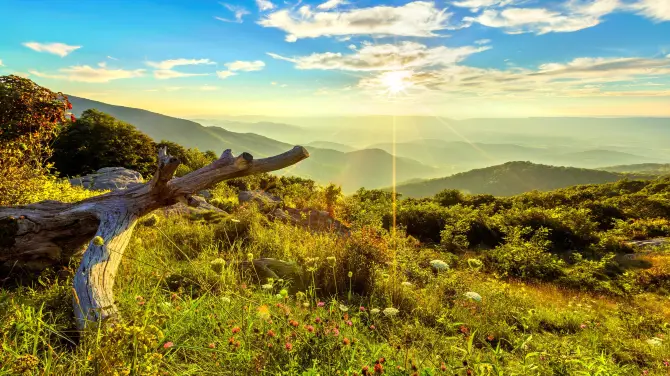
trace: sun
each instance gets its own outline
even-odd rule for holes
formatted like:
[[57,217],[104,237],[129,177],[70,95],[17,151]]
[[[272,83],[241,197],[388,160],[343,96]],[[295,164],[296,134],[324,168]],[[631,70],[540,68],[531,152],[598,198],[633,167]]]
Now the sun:
[[381,75],[379,79],[382,87],[384,87],[387,94],[391,96],[394,96],[404,92],[413,85],[410,79],[412,76],[412,71],[401,70],[403,71],[394,71],[386,72]]

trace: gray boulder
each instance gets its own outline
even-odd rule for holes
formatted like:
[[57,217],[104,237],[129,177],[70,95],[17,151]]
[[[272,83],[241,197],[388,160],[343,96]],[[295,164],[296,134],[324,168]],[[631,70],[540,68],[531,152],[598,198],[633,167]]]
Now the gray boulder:
[[91,190],[109,190],[113,191],[131,188],[144,182],[142,175],[138,172],[128,169],[120,167],[106,167],[98,170],[97,172],[69,180],[73,186],[81,186],[86,189]]

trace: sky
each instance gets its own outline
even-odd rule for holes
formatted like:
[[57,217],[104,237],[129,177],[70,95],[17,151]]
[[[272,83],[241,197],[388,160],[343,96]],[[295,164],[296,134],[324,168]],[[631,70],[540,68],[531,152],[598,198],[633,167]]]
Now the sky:
[[246,115],[289,116],[429,115],[456,118],[555,116],[670,116],[670,0],[448,0],[426,1],[390,0],[159,0],[2,0],[3,20],[0,24],[0,75],[13,74],[23,75],[50,89],[103,102],[139,108],[181,117],[209,117]]

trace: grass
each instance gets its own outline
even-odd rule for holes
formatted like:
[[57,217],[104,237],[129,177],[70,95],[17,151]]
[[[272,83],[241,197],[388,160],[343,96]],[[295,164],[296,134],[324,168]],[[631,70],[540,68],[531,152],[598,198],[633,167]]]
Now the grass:
[[[637,259],[651,267],[626,270],[616,281],[626,293],[608,293],[608,280],[582,271],[566,275],[574,282],[587,277],[603,289],[580,289],[571,284],[541,279],[516,279],[489,266],[485,252],[475,249],[455,254],[438,245],[429,246],[399,231],[395,235],[377,226],[355,226],[349,236],[311,231],[268,220],[253,207],[232,207],[232,214],[186,218],[152,215],[141,221],[130,242],[116,280],[115,293],[122,316],[121,322],[80,332],[75,329],[72,307],[72,271],[77,267],[45,272],[31,284],[15,286],[3,281],[0,290],[0,375],[376,375],[667,375],[670,371],[670,299],[667,294],[670,252],[663,247],[637,252]],[[301,280],[264,279],[260,269],[238,269],[234,263],[252,258],[275,258],[295,262],[301,273]],[[537,244],[518,239],[504,246],[513,250],[501,255],[514,267],[514,257],[527,247],[529,257],[542,252],[542,238]],[[431,260],[443,260],[450,268],[437,272],[431,266]],[[470,291],[481,295],[481,302],[465,296]]]
[[[648,293],[628,299],[598,296],[545,284],[532,284],[500,279],[487,272],[471,268],[465,258],[449,258],[435,249],[418,249],[416,243],[397,241],[394,249],[390,237],[358,230],[348,240],[264,221],[257,212],[244,210],[218,224],[175,218],[163,219],[153,226],[140,226],[134,235],[116,282],[116,293],[124,320],[121,324],[87,332],[80,337],[74,329],[71,307],[71,274],[44,274],[34,286],[0,289],[0,323],[2,346],[0,374],[111,375],[271,374],[278,375],[374,374],[376,368],[390,375],[476,374],[606,375],[667,374],[670,351],[667,340],[669,316],[667,296]],[[241,277],[235,268],[225,267],[218,273],[209,266],[215,258],[244,259],[249,252],[255,256],[297,260],[311,280],[304,294],[284,294],[287,282],[273,281],[269,290]],[[352,252],[373,246],[388,251],[388,260],[351,260]],[[432,258],[451,259],[452,269],[435,274],[427,265]],[[482,295],[481,303],[463,296],[470,290]],[[398,309],[397,315],[383,314],[389,306]],[[664,251],[659,251],[655,257],[666,259]],[[654,338],[661,338],[660,345],[650,344]],[[370,271],[355,267],[364,264]]]

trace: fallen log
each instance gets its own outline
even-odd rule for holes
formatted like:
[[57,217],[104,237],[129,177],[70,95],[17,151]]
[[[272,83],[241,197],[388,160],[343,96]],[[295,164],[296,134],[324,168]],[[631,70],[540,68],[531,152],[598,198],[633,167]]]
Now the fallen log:
[[172,178],[181,161],[167,154],[166,148],[159,149],[158,166],[152,179],[148,183],[94,197],[75,203],[64,203],[53,201],[46,201],[24,206],[0,207],[0,265],[38,272],[49,267],[68,264],[72,258],[82,258],[74,279],[74,309],[78,327],[84,329],[89,323],[112,319],[118,316],[118,310],[114,302],[113,287],[117,270],[138,219],[156,209],[173,205],[179,202],[189,203],[191,194],[208,188],[224,180],[278,170],[299,162],[310,155],[303,147],[297,146],[291,150],[277,156],[255,160],[248,152],[235,157],[230,150],[224,151],[221,157],[209,165],[179,178]]

